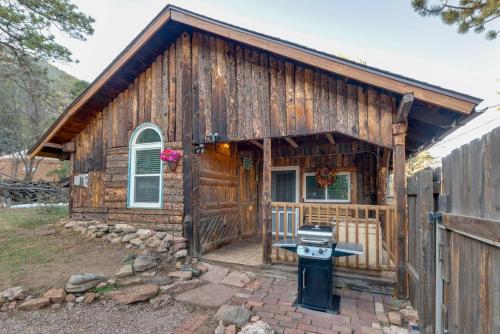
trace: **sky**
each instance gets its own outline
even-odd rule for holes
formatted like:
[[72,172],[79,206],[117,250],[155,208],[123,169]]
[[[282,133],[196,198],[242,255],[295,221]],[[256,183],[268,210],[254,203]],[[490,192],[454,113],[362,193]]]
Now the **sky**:
[[[58,35],[58,41],[70,49],[79,62],[75,64],[55,64],[76,77],[91,82],[168,3],[232,24],[304,45],[322,51],[365,62],[369,65],[485,99],[478,109],[500,104],[500,39],[488,42],[483,36],[472,33],[461,35],[456,32],[456,27],[444,25],[437,17],[422,17],[413,11],[409,0],[357,0],[353,1],[331,0],[265,0],[213,0],[209,1],[195,0],[175,0],[171,1],[149,0],[72,0],[81,10],[96,20],[94,25],[95,33],[84,42],[76,41]],[[500,110],[490,108],[478,117],[443,140],[430,150],[433,155],[441,158],[453,149],[489,131],[500,124]],[[496,23],[497,31],[500,24],[500,18]]]

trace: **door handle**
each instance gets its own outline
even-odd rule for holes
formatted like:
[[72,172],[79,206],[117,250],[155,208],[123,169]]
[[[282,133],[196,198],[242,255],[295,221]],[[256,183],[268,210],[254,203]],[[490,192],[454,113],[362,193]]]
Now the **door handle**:
[[302,278],[302,288],[305,289],[306,287],[306,268],[303,269]]

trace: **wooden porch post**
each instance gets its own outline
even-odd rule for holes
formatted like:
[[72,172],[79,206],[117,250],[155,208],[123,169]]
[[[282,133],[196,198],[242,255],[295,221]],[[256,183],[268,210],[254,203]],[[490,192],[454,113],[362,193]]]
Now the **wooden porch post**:
[[272,233],[271,210],[271,138],[264,138],[263,153],[263,175],[261,205],[261,215],[263,231],[262,239],[263,251],[263,264],[271,264],[272,242]]
[[396,242],[396,261],[397,291],[399,297],[405,297],[407,290],[407,284],[405,264],[406,258],[406,242],[407,202],[407,187],[405,171],[405,163],[406,159],[405,150],[405,143],[407,131],[407,118],[413,102],[413,94],[405,94],[401,99],[393,126],[393,162],[394,184],[395,214],[396,212],[396,229],[397,233]]

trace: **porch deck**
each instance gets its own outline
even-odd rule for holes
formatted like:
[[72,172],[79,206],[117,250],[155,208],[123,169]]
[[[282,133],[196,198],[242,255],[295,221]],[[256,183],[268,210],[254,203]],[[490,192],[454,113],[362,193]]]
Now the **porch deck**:
[[203,255],[203,259],[210,261],[214,261],[224,263],[247,266],[253,266],[257,267],[262,265],[262,244],[260,236],[253,236],[253,237],[242,239]]

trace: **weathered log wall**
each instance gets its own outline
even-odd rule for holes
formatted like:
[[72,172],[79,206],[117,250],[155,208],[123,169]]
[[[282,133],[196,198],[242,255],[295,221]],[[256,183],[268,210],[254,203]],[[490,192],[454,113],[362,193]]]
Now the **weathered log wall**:
[[[90,188],[73,187],[72,200],[75,214],[105,215],[109,220],[160,223],[182,223],[184,201],[181,166],[178,172],[165,175],[164,209],[160,210],[128,209],[126,205],[128,168],[128,143],[133,130],[143,122],[153,122],[162,130],[166,147],[182,149],[183,131],[183,110],[192,108],[194,142],[206,143],[210,133],[218,133],[221,140],[234,141],[272,137],[308,135],[335,131],[375,144],[388,147],[392,145],[391,127],[395,101],[391,95],[340,77],[204,33],[193,32],[187,40],[179,38],[133,81],[125,91],[116,92],[116,98],[103,109],[97,112],[87,127],[74,138],[76,150],[73,156],[74,174],[89,173]],[[254,182],[256,170],[242,171],[241,161],[243,152],[231,158],[240,163],[231,174],[245,190],[231,200],[233,207],[242,222],[238,233],[252,234],[256,226],[257,205],[256,201],[258,184]],[[356,165],[354,181],[356,190],[353,196],[357,203],[373,203],[376,186],[374,160],[370,154],[355,155],[355,162],[349,161],[354,155],[337,155],[335,159],[325,158],[326,164],[346,168]],[[183,47],[190,47],[190,76],[181,76]],[[358,144],[336,144],[327,148],[334,151],[359,149]],[[318,164],[316,159],[301,159],[302,170],[314,170]],[[192,97],[182,96],[182,80],[190,80]],[[187,109],[181,104],[190,103]],[[299,150],[311,150],[302,146]]]
[[182,224],[183,208],[182,161],[175,172],[165,172],[164,179],[163,210],[128,209],[126,205],[128,174],[128,162],[129,140],[134,129],[142,123],[149,122],[156,124],[163,132],[164,144],[166,148],[182,149],[182,106],[179,88],[182,82],[180,74],[180,39],[173,44],[125,90],[119,94],[108,106],[98,112],[86,128],[75,137],[76,150],[74,154],[74,174],[89,173],[89,187],[73,187],[71,194],[73,202],[73,212],[80,215],[84,214],[94,217],[104,217],[112,221],[123,221],[139,223]]
[[252,49],[206,34],[194,32],[192,40],[193,90],[195,97],[193,102],[194,114],[194,140],[201,143],[207,141],[207,134],[218,133],[221,138],[229,140],[237,140],[302,135],[335,131],[367,141],[381,146],[392,147],[392,120],[395,102],[391,96],[379,91],[313,68],[294,63],[282,58]]

